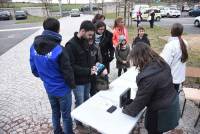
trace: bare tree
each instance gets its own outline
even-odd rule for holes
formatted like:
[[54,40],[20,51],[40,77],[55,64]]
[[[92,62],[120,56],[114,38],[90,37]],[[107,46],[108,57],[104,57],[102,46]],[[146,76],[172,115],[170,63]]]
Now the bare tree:
[[41,0],[42,6],[44,7],[44,11],[43,9],[45,16],[49,17],[50,16],[49,9],[51,5],[52,1],[53,0]]
[[0,0],[0,8],[10,7],[9,6],[9,2],[10,4],[11,0]]

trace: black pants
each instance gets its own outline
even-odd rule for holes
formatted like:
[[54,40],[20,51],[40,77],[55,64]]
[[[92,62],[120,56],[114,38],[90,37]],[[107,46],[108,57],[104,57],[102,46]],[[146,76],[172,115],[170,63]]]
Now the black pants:
[[[118,77],[121,76],[122,68],[121,68],[119,69],[118,70]],[[124,70],[125,73],[127,70],[127,68],[122,69]]]
[[153,28],[154,24],[154,21],[151,20],[150,23],[150,28]]
[[103,62],[103,63],[105,66],[108,72],[109,75],[110,72],[110,63],[108,62]]
[[93,75],[91,77],[91,83],[90,96],[92,96],[96,94],[98,92],[96,88],[96,77],[97,76]]
[[137,27],[139,27],[140,21],[141,20],[137,20]]
[[158,121],[157,123],[158,117],[158,112],[156,111],[154,112],[147,110],[145,119],[146,127],[146,128],[148,132],[148,134],[164,134],[162,132],[158,132],[157,130],[158,126]]
[[179,90],[180,84],[173,84],[175,89],[176,89],[177,92],[179,92]]

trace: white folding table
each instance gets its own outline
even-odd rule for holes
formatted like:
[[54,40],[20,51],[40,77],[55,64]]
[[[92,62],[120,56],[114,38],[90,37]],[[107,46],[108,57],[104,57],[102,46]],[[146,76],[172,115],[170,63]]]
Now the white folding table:
[[[134,118],[123,113],[122,114],[122,110],[119,106],[119,97],[127,88],[131,87],[131,98],[134,99],[137,90],[137,86],[135,80],[138,71],[133,68],[131,68],[125,73],[120,77],[113,81],[110,85],[110,86],[109,90],[105,91],[101,91],[89,99],[71,112],[72,117],[81,122],[93,128],[94,128],[101,133],[106,134],[129,134],[136,125],[138,121],[144,112],[144,110],[143,110],[139,113],[137,117]],[[117,109],[112,113],[107,112],[107,109],[113,105],[117,107]]]

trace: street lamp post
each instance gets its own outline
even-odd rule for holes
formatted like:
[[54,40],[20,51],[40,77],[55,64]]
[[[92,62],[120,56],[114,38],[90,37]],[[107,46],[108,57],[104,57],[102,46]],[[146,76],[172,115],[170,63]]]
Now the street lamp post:
[[59,7],[61,18],[62,16],[62,0],[58,0],[59,2]]

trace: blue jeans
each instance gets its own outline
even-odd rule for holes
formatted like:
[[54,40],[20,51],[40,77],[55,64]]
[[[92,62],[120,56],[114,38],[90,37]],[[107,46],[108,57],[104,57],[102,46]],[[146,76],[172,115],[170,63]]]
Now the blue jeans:
[[70,112],[71,114],[72,97],[71,92],[63,96],[64,97],[53,96],[49,94],[48,95],[49,101],[51,105],[52,113],[52,120],[54,132],[54,134],[62,134],[62,130],[60,122],[61,115],[62,115],[63,125],[63,130],[64,134],[73,134],[72,127],[72,120]]
[[78,107],[80,105],[89,98],[90,91],[90,87],[91,87],[90,83],[86,83],[88,84],[81,85],[77,85],[75,89],[73,90],[75,98],[75,106]]

